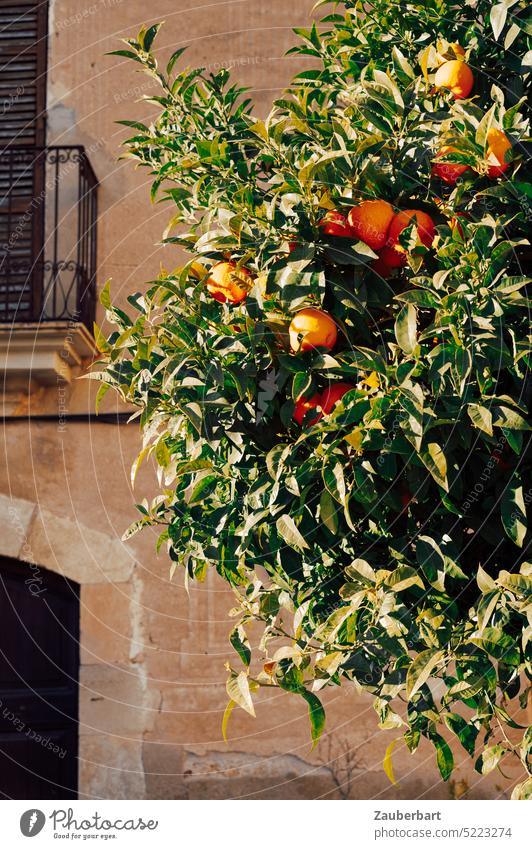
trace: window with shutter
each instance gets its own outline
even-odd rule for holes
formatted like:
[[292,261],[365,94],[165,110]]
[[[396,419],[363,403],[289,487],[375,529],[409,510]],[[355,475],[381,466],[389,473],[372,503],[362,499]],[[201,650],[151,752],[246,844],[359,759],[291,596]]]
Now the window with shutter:
[[8,145],[45,145],[45,130],[48,2],[36,2],[32,0],[0,0],[0,117],[0,145],[3,149]]
[[38,313],[40,295],[42,288],[42,241],[44,222],[44,160],[41,150],[45,143],[46,119],[46,83],[48,2],[29,0],[0,0],[0,321],[29,320]]

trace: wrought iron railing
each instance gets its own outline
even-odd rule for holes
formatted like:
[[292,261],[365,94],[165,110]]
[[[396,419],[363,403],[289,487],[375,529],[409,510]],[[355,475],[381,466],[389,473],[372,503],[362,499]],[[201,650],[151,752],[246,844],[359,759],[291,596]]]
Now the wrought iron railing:
[[18,147],[12,146],[0,151],[0,322],[80,321],[91,329],[95,311],[96,273],[97,180],[83,146]]

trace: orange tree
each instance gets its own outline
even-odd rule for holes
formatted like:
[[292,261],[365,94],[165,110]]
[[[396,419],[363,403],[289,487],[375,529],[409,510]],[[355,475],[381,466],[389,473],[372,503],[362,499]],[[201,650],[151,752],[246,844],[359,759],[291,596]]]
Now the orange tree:
[[[158,26],[146,27],[117,54],[134,59],[160,86],[154,123],[122,122],[133,130],[125,154],[151,170],[153,200],[169,202],[174,211],[163,241],[185,249],[186,261],[129,297],[129,314],[113,305],[106,285],[101,300],[117,330],[107,339],[96,329],[103,357],[100,396],[111,386],[139,407],[144,444],[134,467],[151,454],[160,468],[161,494],[139,506],[141,515],[128,534],[148,525],[161,525],[160,543],[187,578],[201,580],[211,565],[233,587],[237,598],[235,626],[229,638],[240,659],[228,668],[229,714],[236,704],[253,714],[253,694],[264,685],[298,694],[308,703],[313,740],[317,740],[326,721],[318,693],[345,680],[372,694],[381,728],[395,728],[413,753],[423,736],[434,744],[440,773],[447,779],[454,767],[449,737],[455,735],[483,774],[497,767],[504,756],[519,757],[525,772],[514,796],[530,796],[530,733],[515,718],[518,698],[524,709],[529,695],[532,565],[527,560],[530,489],[530,302],[522,269],[532,197],[526,171],[527,4],[525,0],[337,3],[316,27],[295,30],[301,41],[292,51],[312,57],[312,68],[297,75],[266,121],[253,118],[251,102],[225,71],[179,70],[181,49],[161,71],[152,49]],[[262,623],[262,637],[253,652],[246,632],[251,623]]]

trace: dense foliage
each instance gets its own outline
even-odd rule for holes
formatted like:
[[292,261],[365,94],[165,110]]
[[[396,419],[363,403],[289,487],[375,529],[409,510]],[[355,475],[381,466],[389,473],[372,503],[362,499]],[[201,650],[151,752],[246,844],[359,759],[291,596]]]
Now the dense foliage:
[[[323,729],[324,714],[317,692],[346,679],[373,696],[381,728],[397,728],[412,753],[423,736],[433,742],[443,778],[454,769],[448,735],[455,735],[483,774],[498,766],[503,756],[518,756],[530,777],[532,734],[512,719],[514,698],[526,707],[532,676],[530,660],[532,564],[528,562],[530,505],[531,353],[529,282],[522,270],[532,199],[526,168],[526,89],[530,60],[526,0],[403,2],[338,3],[318,25],[296,31],[301,41],[294,51],[313,57],[264,122],[254,119],[245,91],[229,82],[227,71],[176,70],[182,50],[175,53],[162,73],[151,49],[158,27],[144,29],[121,50],[160,83],[159,117],[149,126],[131,120],[126,154],[153,173],[153,199],[170,201],[175,210],[164,240],[186,249],[189,260],[130,297],[131,315],[112,305],[107,286],[101,300],[117,329],[108,340],[97,330],[105,366],[100,396],[111,386],[139,407],[145,445],[134,467],[151,454],[160,466],[161,493],[127,533],[158,523],[173,563],[199,581],[211,565],[235,588],[237,621],[230,639],[240,659],[229,671],[227,719],[235,703],[253,714],[253,693],[261,686],[282,687],[307,699],[315,741]],[[427,240],[419,219],[411,216],[393,244],[389,268],[368,245],[379,222],[365,221],[367,238],[356,238],[343,216],[366,199],[384,199],[396,210],[424,211],[437,227]],[[311,346],[290,322],[302,307],[325,309],[339,329],[336,342]],[[474,72],[471,94],[437,86],[445,61]],[[262,622],[262,638],[253,656],[245,629],[251,622]],[[322,401],[339,380],[345,393],[335,405]],[[532,794],[532,779],[525,779],[515,790],[516,799]],[[460,167],[442,176],[440,162]]]

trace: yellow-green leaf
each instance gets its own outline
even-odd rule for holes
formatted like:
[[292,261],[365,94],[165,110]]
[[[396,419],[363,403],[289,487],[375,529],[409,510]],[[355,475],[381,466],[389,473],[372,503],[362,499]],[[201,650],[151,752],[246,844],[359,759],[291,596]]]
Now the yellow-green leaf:
[[222,721],[222,735],[225,742],[228,743],[227,734],[227,729],[229,720],[236,703],[234,700],[230,699],[225,709]]
[[392,755],[395,748],[397,744],[402,738],[396,738],[390,743],[386,749],[383,761],[383,769],[390,782],[394,785],[397,784],[394,773],[392,759]]

